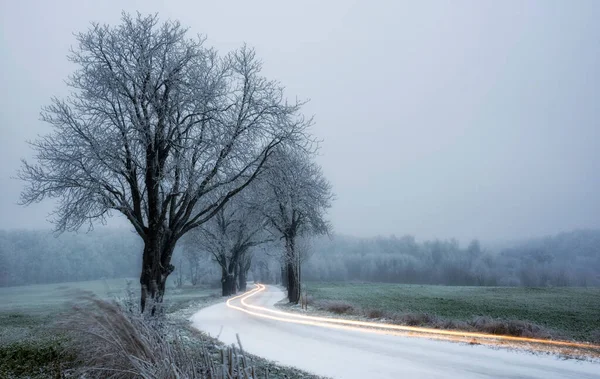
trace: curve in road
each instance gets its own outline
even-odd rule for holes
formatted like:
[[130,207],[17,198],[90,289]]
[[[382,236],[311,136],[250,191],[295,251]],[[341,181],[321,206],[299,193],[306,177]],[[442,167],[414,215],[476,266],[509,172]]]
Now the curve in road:
[[[253,354],[322,375],[337,378],[574,378],[600,378],[600,365],[593,362],[569,360],[562,360],[552,355],[538,355],[488,346],[435,340],[431,338],[471,341],[474,337],[462,332],[452,332],[460,335],[431,334],[428,329],[404,327],[386,329],[377,323],[366,323],[377,325],[361,325],[351,320],[333,321],[327,318],[293,314],[275,309],[274,304],[285,297],[284,292],[275,287],[258,285],[254,290],[201,310],[192,316],[191,321],[195,327],[217,337],[226,344],[236,343],[236,333],[240,336],[245,350]],[[427,338],[412,338],[426,333]]]

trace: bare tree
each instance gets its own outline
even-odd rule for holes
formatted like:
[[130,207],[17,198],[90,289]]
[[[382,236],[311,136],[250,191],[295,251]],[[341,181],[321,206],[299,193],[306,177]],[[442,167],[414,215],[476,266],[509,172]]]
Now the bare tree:
[[260,181],[265,201],[264,212],[272,232],[285,242],[285,252],[283,259],[282,280],[286,282],[289,302],[297,303],[300,297],[301,265],[301,255],[297,245],[297,237],[324,234],[329,232],[330,226],[324,217],[326,210],[330,207],[333,197],[330,184],[324,177],[320,167],[311,160],[311,156],[301,150],[277,149],[267,173]]
[[222,296],[228,296],[237,292],[238,280],[241,287],[245,288],[245,279],[250,263],[249,249],[253,247],[269,241],[269,239],[265,234],[265,219],[257,209],[249,205],[248,198],[255,194],[246,190],[219,210],[213,218],[189,235],[189,239],[201,249],[209,252],[222,269]]
[[183,253],[186,259],[189,270],[189,275],[190,283],[194,286],[198,284],[200,277],[201,273],[201,269],[200,264],[202,252],[195,246],[190,246],[188,245],[185,249]]
[[24,162],[18,176],[27,183],[21,197],[22,204],[38,202],[46,198],[60,199],[53,218],[57,231],[74,230],[96,221],[103,222],[115,211],[124,215],[144,241],[143,264],[140,280],[142,310],[149,298],[156,302],[162,302],[167,277],[174,269],[171,259],[176,242],[184,235],[213,217],[234,196],[252,182],[263,168],[277,145],[308,143],[307,128],[312,123],[300,114],[302,102],[288,103],[279,84],[260,76],[261,66],[252,49],[245,47],[223,56],[205,46],[202,38],[188,39],[184,28],[177,22],[170,21],[160,24],[156,15],[131,17],[124,14],[120,26],[94,25],[86,32],[77,34],[78,47],[71,51],[70,60],[79,67],[66,81],[72,92],[65,100],[55,98],[42,112],[42,120],[50,124],[53,131],[30,144],[36,152],[36,163]]

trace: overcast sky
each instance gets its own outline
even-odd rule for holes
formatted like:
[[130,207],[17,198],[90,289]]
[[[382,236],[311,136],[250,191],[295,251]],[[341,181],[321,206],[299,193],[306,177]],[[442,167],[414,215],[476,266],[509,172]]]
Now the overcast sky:
[[305,111],[316,116],[315,134],[324,140],[319,160],[338,197],[329,213],[336,232],[361,236],[414,234],[419,239],[456,237],[463,241],[477,237],[483,240],[510,239],[543,235],[579,228],[600,228],[600,1],[289,1],[52,1],[0,0],[0,229],[51,227],[45,219],[53,204],[48,202],[26,208],[16,205],[22,184],[13,179],[21,158],[32,155],[24,141],[50,129],[38,120],[41,106],[49,103],[50,96],[67,94],[63,80],[74,69],[65,58],[74,40],[72,33],[87,29],[91,21],[116,24],[122,11],[158,12],[161,18],[178,19],[193,32],[208,35],[208,43],[224,52],[246,43],[255,47],[264,64],[264,73],[286,85],[288,96],[312,99]]

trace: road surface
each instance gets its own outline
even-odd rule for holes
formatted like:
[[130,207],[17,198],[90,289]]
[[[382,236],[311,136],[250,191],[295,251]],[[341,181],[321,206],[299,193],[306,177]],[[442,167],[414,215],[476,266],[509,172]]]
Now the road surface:
[[286,296],[281,290],[269,285],[265,290],[255,293],[250,297],[239,297],[227,303],[221,303],[202,309],[191,317],[193,325],[228,344],[236,343],[236,332],[240,336],[244,349],[253,354],[287,365],[294,366],[313,373],[334,378],[498,378],[575,378],[579,379],[600,378],[600,363],[561,359],[551,355],[539,355],[481,345],[476,345],[389,334],[394,332],[377,331],[330,325],[321,326],[300,324],[296,322],[311,323],[305,321],[260,309],[277,310],[273,305]]

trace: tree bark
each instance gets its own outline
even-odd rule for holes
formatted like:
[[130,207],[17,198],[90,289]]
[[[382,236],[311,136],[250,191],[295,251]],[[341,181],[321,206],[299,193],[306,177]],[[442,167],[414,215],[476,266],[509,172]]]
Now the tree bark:
[[245,292],[247,288],[247,275],[245,271],[246,270],[240,269],[238,279],[238,288],[240,292]]
[[237,286],[235,272],[235,268],[231,266],[227,269],[222,269],[222,280],[221,278],[222,286],[222,296],[228,296],[236,294],[237,290]]
[[238,282],[240,275],[241,268],[239,262],[240,261],[238,261],[234,263],[234,284],[236,287],[236,293],[239,288],[238,283]]
[[299,265],[299,257],[296,256],[295,243],[295,239],[293,234],[291,234],[286,237],[286,254],[287,252],[286,261],[286,270],[288,297],[289,302],[297,304],[300,298]]
[[144,243],[142,270],[140,277],[141,292],[140,303],[142,314],[151,302],[151,315],[155,314],[158,306],[162,303],[165,291],[167,278],[174,270],[174,266],[170,264],[171,257],[175,246],[176,241],[168,240],[162,242],[156,233],[148,237]]
[[247,277],[250,270],[252,260],[252,256],[246,251],[240,258],[238,262],[239,269],[238,274],[238,287],[239,291],[246,291],[247,287]]
[[235,279],[234,275],[232,275],[226,274],[222,279],[222,296],[227,296],[234,295],[236,292],[236,286]]
[[289,302],[297,304],[299,300],[299,284],[297,278],[297,274],[295,266],[293,262],[288,262],[287,266],[288,290],[288,298]]

